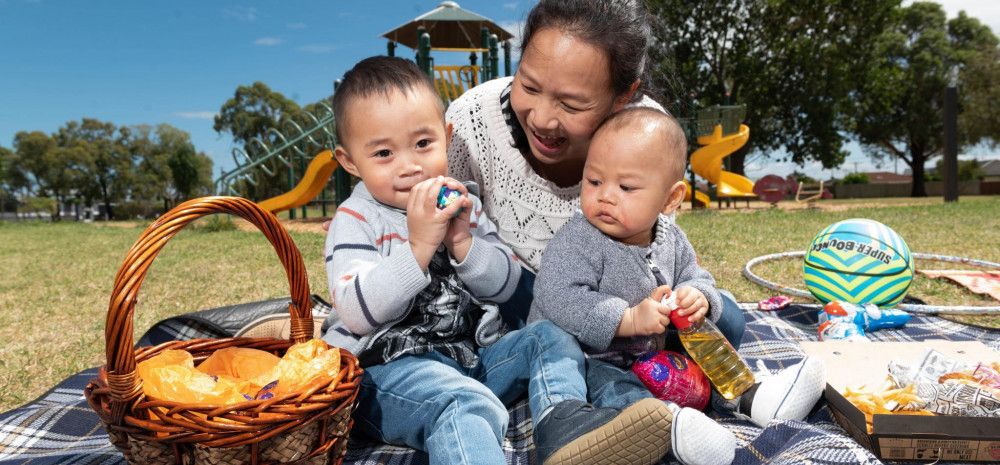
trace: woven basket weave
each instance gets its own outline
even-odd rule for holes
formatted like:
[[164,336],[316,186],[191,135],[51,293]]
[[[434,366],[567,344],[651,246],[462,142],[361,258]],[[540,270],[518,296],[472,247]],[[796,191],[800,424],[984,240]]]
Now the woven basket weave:
[[[300,253],[285,230],[273,215],[246,199],[231,197],[205,197],[183,203],[162,216],[144,231],[127,255],[116,276],[108,313],[105,335],[107,363],[85,390],[86,397],[105,425],[112,443],[122,452],[130,464],[237,465],[307,464],[312,465],[340,464],[343,459],[362,370],[355,356],[341,348],[341,366],[337,377],[329,384],[294,393],[231,405],[190,404],[146,398],[136,371],[136,364],[169,349],[188,350],[199,362],[217,350],[231,347],[256,348],[281,356],[293,343],[310,340],[314,332],[307,276]],[[291,291],[291,340],[256,338],[202,339],[169,342],[153,347],[133,348],[133,316],[139,288],[156,255],[177,232],[194,220],[214,213],[228,213],[239,216],[256,226],[271,243],[285,269]]]

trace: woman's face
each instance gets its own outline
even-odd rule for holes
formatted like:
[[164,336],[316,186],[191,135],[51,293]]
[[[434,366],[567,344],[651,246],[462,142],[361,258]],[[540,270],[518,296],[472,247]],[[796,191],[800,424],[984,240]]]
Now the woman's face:
[[526,134],[532,155],[538,163],[545,165],[581,164],[585,159],[592,136],[599,123],[618,106],[611,85],[609,58],[605,52],[553,26],[536,31],[522,57],[519,67],[514,77],[511,94],[512,108]]

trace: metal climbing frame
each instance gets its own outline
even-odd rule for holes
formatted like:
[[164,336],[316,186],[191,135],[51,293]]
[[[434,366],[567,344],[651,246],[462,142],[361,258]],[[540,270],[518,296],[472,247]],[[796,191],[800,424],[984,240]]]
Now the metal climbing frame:
[[[253,185],[257,184],[255,177],[261,171],[269,175],[274,175],[274,171],[269,165],[270,160],[276,160],[288,168],[289,189],[293,188],[297,181],[296,173],[300,176],[304,173],[306,161],[322,150],[333,150],[337,144],[333,109],[325,102],[320,102],[318,112],[303,112],[307,121],[312,124],[305,128],[293,119],[287,118],[281,122],[281,128],[268,128],[265,138],[255,137],[245,148],[233,147],[232,154],[236,167],[232,170],[223,173],[215,182],[215,192],[220,195],[228,195],[237,194],[234,187],[237,182],[243,180]],[[336,195],[338,203],[349,195],[350,177],[339,168],[335,174]],[[294,210],[290,214],[294,219]]]

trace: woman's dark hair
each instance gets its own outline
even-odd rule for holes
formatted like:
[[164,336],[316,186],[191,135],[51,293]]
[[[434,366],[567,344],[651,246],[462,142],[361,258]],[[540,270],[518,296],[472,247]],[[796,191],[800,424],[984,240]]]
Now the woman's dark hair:
[[[525,53],[535,33],[544,28],[555,27],[604,51],[609,58],[612,89],[616,96],[624,94],[637,79],[647,82],[644,76],[647,59],[647,48],[652,40],[648,14],[642,0],[541,0],[529,13],[524,27],[521,44],[521,53]],[[636,92],[634,98],[641,97],[642,92]]]

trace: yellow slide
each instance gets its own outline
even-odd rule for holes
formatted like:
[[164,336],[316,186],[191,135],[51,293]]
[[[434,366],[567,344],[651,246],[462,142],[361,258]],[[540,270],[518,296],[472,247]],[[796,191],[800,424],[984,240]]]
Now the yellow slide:
[[331,150],[324,150],[315,156],[309,164],[304,175],[296,186],[288,192],[257,203],[260,207],[272,213],[276,213],[305,205],[320,193],[328,181],[331,175],[338,165]]
[[[698,207],[708,207],[710,204],[710,199],[708,195],[700,191],[695,191],[695,201]],[[692,190],[691,185],[687,180],[684,180],[686,191],[685,195],[684,202],[690,202]]]
[[730,155],[742,147],[749,140],[749,128],[741,123],[738,133],[722,136],[722,125],[716,125],[712,135],[698,137],[698,143],[703,146],[693,153],[691,159],[691,169],[698,175],[717,186],[717,197],[722,198],[752,198],[757,196],[753,192],[753,182],[749,179],[738,174],[722,170],[722,159]]

